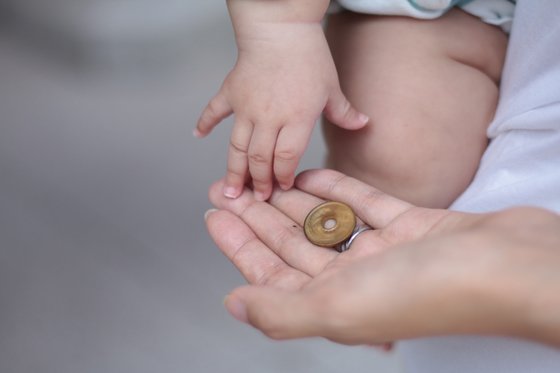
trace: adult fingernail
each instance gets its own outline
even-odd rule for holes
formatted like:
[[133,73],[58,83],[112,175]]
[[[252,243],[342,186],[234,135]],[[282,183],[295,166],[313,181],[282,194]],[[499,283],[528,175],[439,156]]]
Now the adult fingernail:
[[210,209],[206,211],[204,215],[204,219],[207,220],[209,216],[210,215],[215,212],[219,210],[216,209]]
[[195,128],[192,133],[195,138],[199,138],[199,139],[203,137],[203,135],[199,130]]
[[224,191],[223,192],[225,197],[232,199],[234,199],[238,197],[238,191],[235,187],[227,186],[228,187],[224,187]]
[[227,296],[224,300],[224,304],[229,313],[237,320],[244,323],[248,323],[247,311],[245,304],[238,299],[232,296]]

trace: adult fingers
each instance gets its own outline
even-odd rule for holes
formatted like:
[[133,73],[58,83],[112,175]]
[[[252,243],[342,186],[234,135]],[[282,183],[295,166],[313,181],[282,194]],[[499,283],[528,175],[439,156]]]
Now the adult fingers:
[[[310,211],[318,205],[324,202],[325,200],[294,188],[284,191],[276,188],[268,202],[301,226],[303,226],[306,217]],[[351,245],[352,249],[342,254],[346,259],[353,260],[360,257],[364,257],[381,251],[386,248],[389,244],[380,233],[380,231],[375,230],[371,230],[358,235]],[[336,255],[332,250],[329,255],[329,261],[333,259]],[[360,223],[360,218],[357,222]]]
[[476,222],[478,218],[476,214],[472,214],[439,209],[420,208],[391,196],[371,186],[333,170],[312,170],[299,175],[296,181],[297,187],[305,191],[326,199],[338,200],[351,206],[354,211],[364,222],[377,229],[382,229],[379,236],[392,244],[409,241],[430,234],[440,233],[453,230],[461,227],[465,228]]
[[256,201],[252,194],[248,190],[235,200],[224,198],[219,191],[221,187],[219,182],[211,186],[210,197],[213,204],[222,209],[226,209],[239,216],[258,238],[274,253],[290,266],[312,276],[318,275],[337,255],[335,251],[313,245],[307,240],[299,223],[291,219],[278,209],[267,203]]
[[227,211],[216,211],[207,213],[206,220],[208,231],[218,247],[235,265],[249,283],[257,285],[268,285],[290,289],[298,289],[311,278],[307,275],[289,266],[262,243],[247,225],[238,217]]
[[308,213],[314,208],[325,201],[325,200],[313,195],[294,188],[285,191],[278,188],[275,188],[268,202],[303,227],[305,219]]
[[347,176],[339,172],[331,170],[311,170],[303,173],[296,178],[296,185],[299,189],[325,199],[339,201],[343,202],[351,206],[355,213],[368,224],[375,228],[383,228],[400,215],[415,207],[408,203],[393,197],[378,190],[356,179]]
[[212,98],[203,111],[200,116],[193,134],[197,137],[201,138],[209,134],[216,125],[225,118],[232,114],[232,109],[225,95],[221,91],[213,98]]
[[273,180],[272,174],[273,160],[273,155],[278,133],[278,129],[270,127],[263,128],[256,123],[252,136],[248,151],[248,157],[249,169],[253,184],[256,199],[260,201],[266,201],[272,192]]
[[237,198],[242,193],[248,172],[248,151],[249,145],[253,131],[253,124],[240,118],[235,123],[230,139],[230,143],[228,153],[227,170],[223,192],[224,195],[229,198]]
[[282,128],[278,136],[275,148],[273,169],[277,181],[282,189],[286,190],[290,189],[293,185],[295,177],[295,173],[300,159],[308,143],[314,125],[289,125]]
[[346,98],[342,92],[338,89],[332,93],[325,107],[324,113],[327,119],[334,124],[339,126],[339,127],[351,130],[356,130],[364,127],[369,121],[369,117],[355,109]]

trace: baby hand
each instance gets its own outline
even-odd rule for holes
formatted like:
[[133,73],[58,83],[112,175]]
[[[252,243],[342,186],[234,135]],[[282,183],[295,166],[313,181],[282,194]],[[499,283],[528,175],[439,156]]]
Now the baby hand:
[[234,112],[235,118],[229,148],[227,172],[225,180],[224,195],[230,198],[236,198],[242,193],[245,182],[251,177],[256,199],[263,201],[270,197],[275,179],[283,190],[292,187],[298,163],[308,143],[315,123],[323,112],[331,122],[343,128],[352,130],[361,128],[368,122],[368,117],[356,111],[341,92],[335,67],[320,24],[291,24],[287,25],[268,25],[257,32],[245,43],[238,41],[239,55],[236,65],[226,78],[219,92],[209,103],[202,113],[194,132],[197,137],[204,137],[222,120]]

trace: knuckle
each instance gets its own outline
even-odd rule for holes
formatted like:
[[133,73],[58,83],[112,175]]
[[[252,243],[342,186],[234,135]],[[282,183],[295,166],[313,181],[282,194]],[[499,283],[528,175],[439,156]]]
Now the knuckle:
[[271,265],[267,266],[265,271],[263,271],[257,276],[256,276],[254,284],[257,286],[261,286],[274,285],[275,278],[277,278],[281,271],[281,267],[280,263],[272,263]]
[[295,149],[291,148],[287,149],[280,149],[276,150],[274,155],[275,159],[286,162],[294,162],[298,160],[300,155],[299,151]]
[[370,209],[377,205],[378,202],[383,199],[384,195],[385,194],[378,190],[373,188],[369,188],[363,195],[356,197],[358,198],[357,205],[358,206],[362,206],[366,209]]
[[327,189],[330,195],[331,194],[332,194],[336,192],[336,191],[345,180],[349,177],[345,175],[340,173],[335,173],[327,185]]
[[[251,213],[252,215],[256,206],[256,204],[254,203],[249,203],[249,204],[245,206],[239,211],[237,215],[244,221],[250,221],[251,217]],[[253,242],[258,242],[258,239],[254,237],[255,241]]]
[[220,112],[216,98],[212,98],[214,99],[210,100],[206,108],[206,112],[208,116],[214,118],[218,117]]
[[271,243],[272,247],[276,248],[277,251],[281,256],[287,247],[293,246],[293,242],[296,237],[295,231],[286,227],[282,227],[272,234],[271,239]]
[[232,138],[231,140],[230,138],[230,147],[234,152],[246,155],[248,151],[248,145],[237,140]]
[[249,252],[250,252],[253,247],[257,245],[258,245],[258,239],[254,237],[249,239],[243,241],[243,242],[239,243],[233,252],[231,259],[234,263],[241,263],[244,259],[243,257]]
[[269,163],[268,157],[266,157],[263,153],[259,152],[252,152],[254,153],[249,153],[249,159],[253,164],[260,165],[265,165]]

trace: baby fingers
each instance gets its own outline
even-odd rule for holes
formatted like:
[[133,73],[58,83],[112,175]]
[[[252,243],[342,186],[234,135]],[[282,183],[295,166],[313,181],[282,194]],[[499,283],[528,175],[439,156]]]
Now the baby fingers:
[[200,138],[209,134],[215,126],[219,124],[225,118],[232,114],[232,109],[226,97],[220,92],[213,98],[210,101],[201,114],[196,127],[193,133],[194,136]]
[[282,128],[278,136],[274,154],[274,163],[273,168],[276,179],[283,190],[288,190],[294,185],[295,173],[300,160],[309,141],[313,127],[301,125],[301,126],[294,125],[292,126],[286,126]]
[[259,201],[265,201],[270,197],[273,187],[273,176],[272,171],[274,150],[278,134],[278,130],[274,127],[266,128],[255,126],[249,147],[248,156],[249,171],[251,176],[256,199]]
[[227,170],[223,192],[225,197],[232,198],[236,198],[240,196],[244,188],[245,183],[248,176],[248,151],[253,131],[253,126],[250,121],[236,120],[230,140],[228,155],[228,161]]

